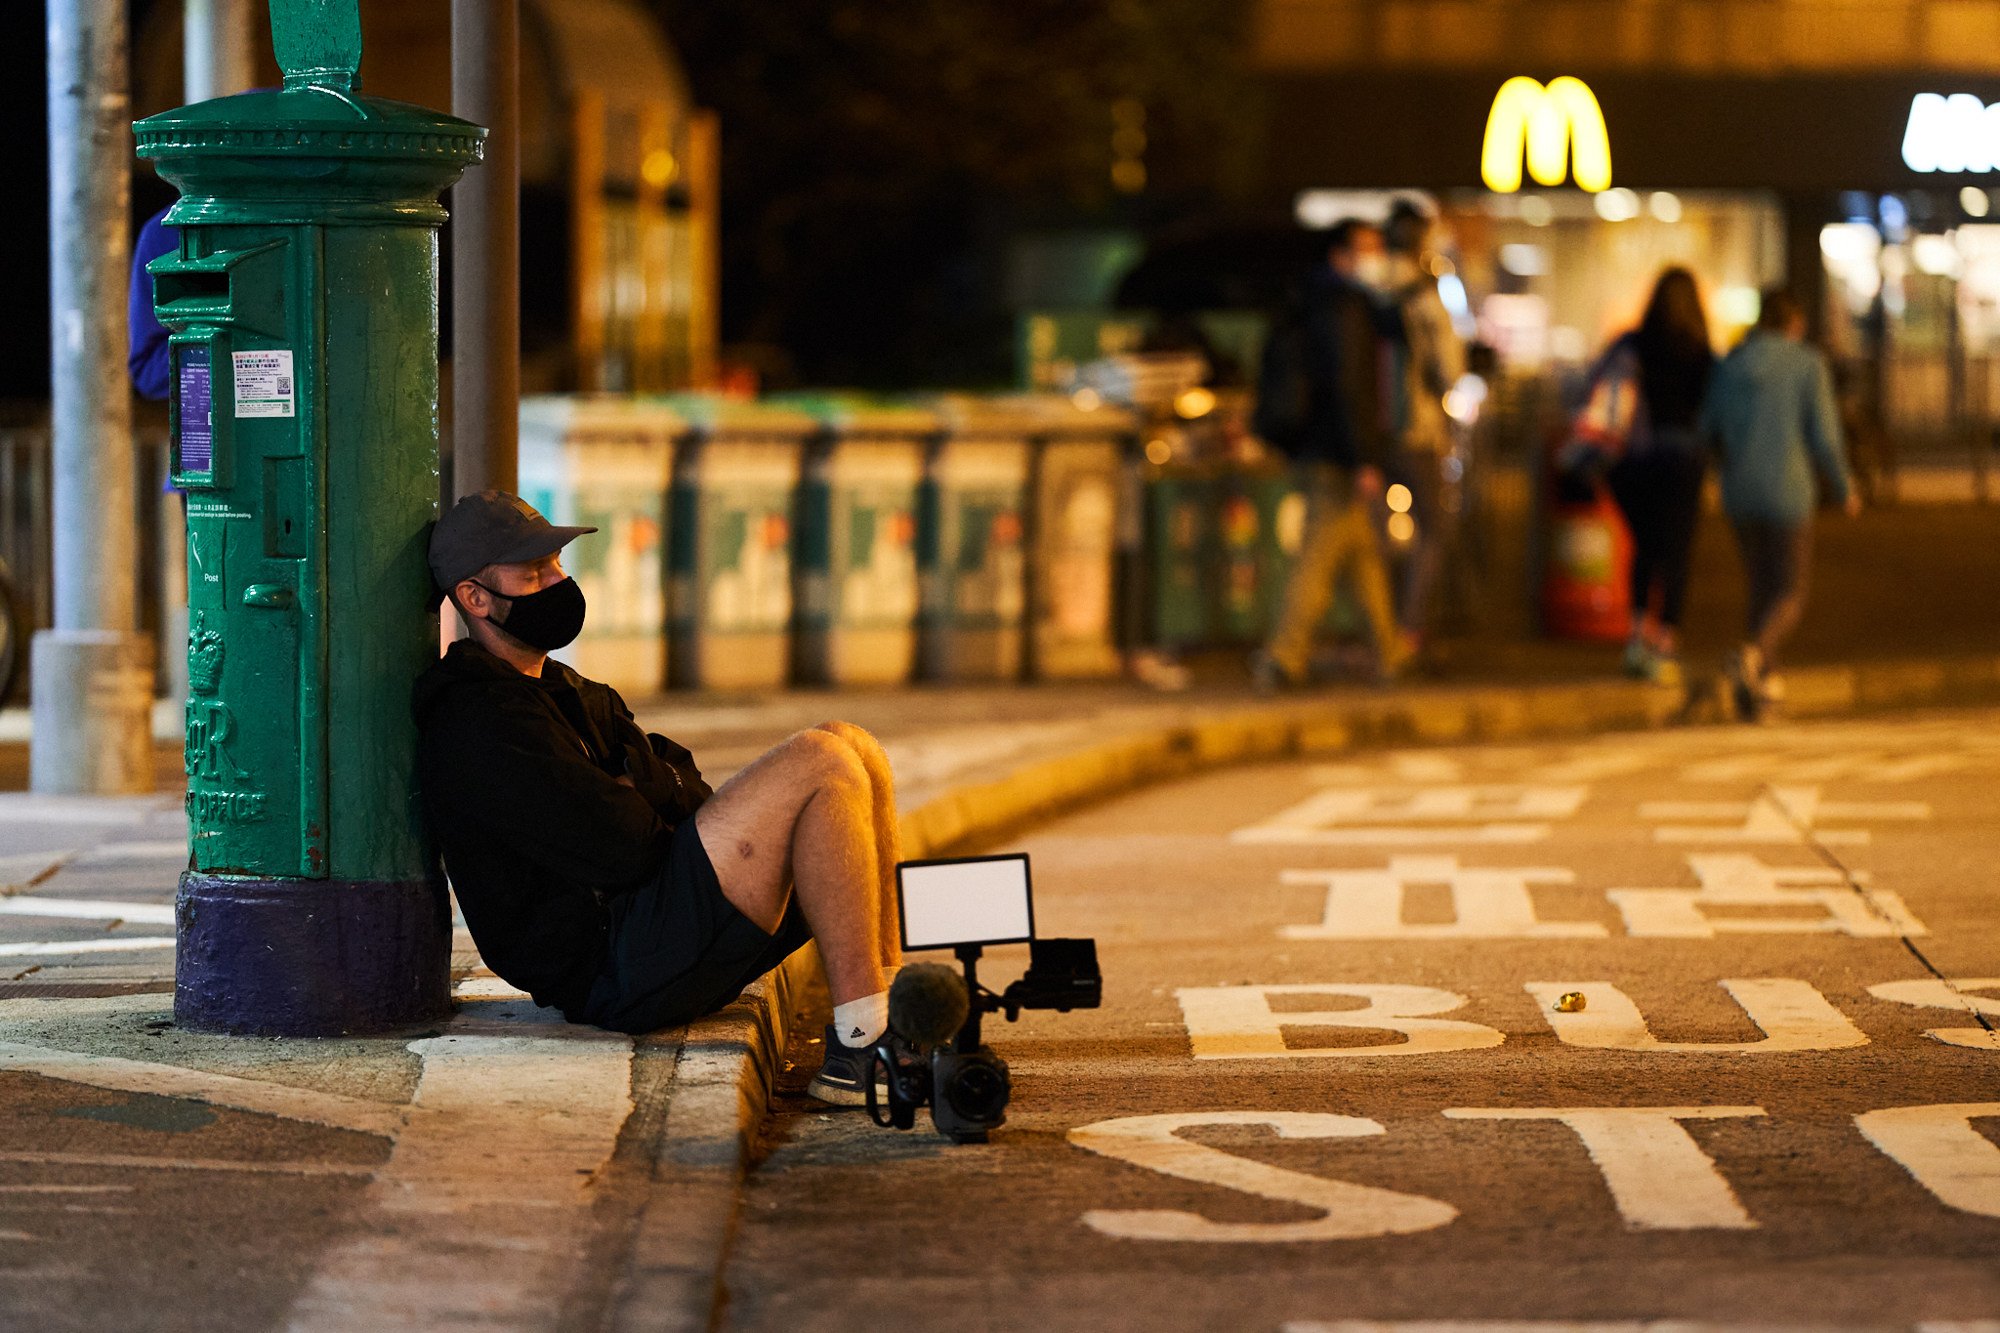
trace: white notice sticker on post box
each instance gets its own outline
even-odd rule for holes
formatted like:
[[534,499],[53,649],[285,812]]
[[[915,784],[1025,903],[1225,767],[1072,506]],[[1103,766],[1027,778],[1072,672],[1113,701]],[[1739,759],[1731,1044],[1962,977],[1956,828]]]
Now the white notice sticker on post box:
[[294,417],[295,386],[292,350],[233,351],[235,417],[239,418]]

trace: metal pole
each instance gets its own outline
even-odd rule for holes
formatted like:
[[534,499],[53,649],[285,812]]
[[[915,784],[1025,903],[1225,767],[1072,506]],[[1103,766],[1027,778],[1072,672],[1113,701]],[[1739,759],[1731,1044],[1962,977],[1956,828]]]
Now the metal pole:
[[184,23],[184,102],[193,103],[249,90],[254,78],[252,35],[254,18],[251,0],[185,0]]
[[454,189],[450,227],[453,265],[453,330],[452,343],[454,490],[459,497],[487,488],[517,490],[519,371],[519,265],[518,0],[452,0],[453,114],[488,128],[483,170],[466,175]]
[[136,632],[136,522],[130,392],[125,371],[131,145],[127,85],[127,35],[124,0],[51,0],[47,10],[51,252],[54,628],[36,635],[32,652],[31,787],[47,794],[133,793],[152,789],[150,718],[153,675],[150,642]]

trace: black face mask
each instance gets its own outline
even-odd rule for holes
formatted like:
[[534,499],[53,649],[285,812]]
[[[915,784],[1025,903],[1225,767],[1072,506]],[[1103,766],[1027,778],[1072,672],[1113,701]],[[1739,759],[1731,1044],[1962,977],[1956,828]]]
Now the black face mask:
[[586,608],[585,597],[574,578],[570,577],[533,593],[510,597],[478,583],[489,594],[510,603],[505,621],[493,621],[509,635],[530,647],[546,653],[561,649],[576,639],[584,623]]

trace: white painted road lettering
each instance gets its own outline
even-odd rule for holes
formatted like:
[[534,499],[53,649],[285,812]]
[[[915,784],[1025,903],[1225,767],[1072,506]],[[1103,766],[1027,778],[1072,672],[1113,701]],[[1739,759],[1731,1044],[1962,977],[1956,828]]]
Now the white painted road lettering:
[[[1574,882],[1571,871],[1552,867],[1508,868],[1466,868],[1454,856],[1408,856],[1392,858],[1385,869],[1339,870],[1285,870],[1280,877],[1285,884],[1325,885],[1326,904],[1320,924],[1284,926],[1278,931],[1283,938],[1303,940],[1522,938],[1603,938],[1608,931],[1596,922],[1550,922],[1539,919],[1530,890],[1536,884],[1563,885]],[[1450,891],[1455,920],[1448,923],[1407,923],[1404,918],[1405,899],[1410,886],[1440,884]]]
[[1301,1222],[1219,1223],[1183,1210],[1141,1209],[1092,1210],[1082,1215],[1085,1224],[1106,1235],[1134,1240],[1257,1243],[1343,1240],[1415,1233],[1447,1225],[1459,1215],[1456,1207],[1432,1198],[1319,1177],[1260,1163],[1179,1137],[1182,1130],[1210,1126],[1262,1126],[1289,1140],[1368,1137],[1385,1133],[1379,1122],[1351,1116],[1295,1112],[1215,1111],[1122,1117],[1071,1129],[1067,1138],[1079,1147],[1165,1175],[1317,1210],[1322,1216]]
[[1704,760],[1684,766],[1679,780],[1691,783],[1724,783],[1760,780],[1792,785],[1854,780],[1885,784],[1908,783],[1970,767],[1974,761],[1967,755],[1893,753],[1876,749],[1806,757],[1768,751]]
[[[1177,990],[1195,1059],[1339,1058],[1420,1055],[1494,1047],[1504,1043],[1504,1033],[1481,1024],[1432,1017],[1463,1007],[1466,997],[1445,990],[1413,985],[1343,983],[1183,988]],[[1406,1041],[1356,1046],[1289,1046],[1284,1035],[1284,1027],[1360,1029],[1404,1034]],[[1358,1008],[1305,1012],[1275,1011],[1269,1002],[1272,996],[1345,996],[1368,1001]]]
[[1254,845],[1412,845],[1447,843],[1525,844],[1546,839],[1550,821],[1574,816],[1588,790],[1582,786],[1508,786],[1447,786],[1396,790],[1340,788],[1325,789],[1262,822],[1232,832],[1232,842]]
[[[1128,1240],[1270,1242],[1356,1239],[1429,1230],[1452,1222],[1458,1210],[1440,1200],[1316,1177],[1256,1162],[1180,1138],[1183,1129],[1256,1125],[1291,1139],[1373,1137],[1385,1132],[1377,1122],[1352,1116],[1278,1111],[1220,1110],[1124,1117],[1074,1128],[1067,1137],[1077,1146],[1167,1175],[1320,1210],[1322,1217],[1292,1223],[1220,1223],[1180,1210],[1091,1210],[1082,1219],[1099,1232]],[[1626,1225],[1635,1230],[1744,1230],[1758,1227],[1715,1162],[1687,1131],[1685,1121],[1766,1117],[1760,1106],[1447,1107],[1441,1114],[1452,1120],[1549,1120],[1566,1126],[1583,1145]],[[1859,1132],[1945,1205],[1967,1213],[2000,1218],[2000,1148],[1972,1125],[1974,1120],[2000,1118],[2000,1102],[1891,1107],[1855,1116]]]
[[2000,1148],[1973,1126],[1972,1120],[2000,1117],[2000,1102],[1909,1106],[1873,1111],[1856,1116],[1856,1125],[1874,1145],[1909,1172],[1927,1190],[1950,1208],[1989,1217],[2000,1217]]
[[[1882,983],[1869,988],[1869,994],[1883,1000],[1917,1007],[1949,1009],[1970,1015],[2000,1018],[2000,997],[1981,995],[1975,992],[2000,989],[2000,977],[1939,979],[1929,978]],[[1945,1044],[1976,1049],[2000,1051],[2000,1033],[1984,1026],[1929,1029],[1924,1035]]]
[[1823,867],[1780,867],[1767,865],[1751,854],[1691,854],[1686,858],[1701,888],[1612,888],[1606,895],[1622,914],[1628,933],[1636,937],[1712,939],[1722,934],[1832,933],[1861,938],[1890,938],[1928,933],[1896,893],[1850,883],[1839,871]]
[[1752,1229],[1758,1225],[1745,1211],[1727,1180],[1680,1122],[1685,1120],[1764,1116],[1761,1106],[1675,1106],[1671,1107],[1514,1108],[1450,1108],[1442,1113],[1451,1119],[1556,1120],[1571,1129],[1583,1143],[1628,1226],[1641,1230]]
[[[1563,1044],[1587,1048],[1662,1053],[1775,1053],[1846,1049],[1869,1044],[1869,1038],[1807,981],[1781,978],[1729,979],[1720,983],[1765,1036],[1750,1042],[1662,1042],[1653,1035],[1636,1005],[1620,988],[1608,982],[1529,982],[1524,985]],[[1582,993],[1587,1004],[1575,1012],[1556,1011],[1556,999],[1569,992]]]
[[1920,820],[1931,818],[1930,806],[1920,802],[1838,802],[1822,800],[1819,786],[1778,786],[1769,789],[1748,802],[1652,802],[1641,805],[1638,817],[1649,822],[1684,820],[1705,821],[1691,824],[1662,823],[1654,831],[1655,841],[1675,843],[1801,845],[1810,841],[1825,845],[1866,845],[1871,833],[1863,829],[1822,827],[1823,821]]

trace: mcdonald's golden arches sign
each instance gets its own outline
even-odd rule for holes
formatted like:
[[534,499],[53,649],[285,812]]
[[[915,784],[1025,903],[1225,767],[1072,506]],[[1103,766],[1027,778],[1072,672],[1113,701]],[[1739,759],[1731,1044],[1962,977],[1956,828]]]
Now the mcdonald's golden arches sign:
[[1506,194],[1517,191],[1522,186],[1524,156],[1528,175],[1545,187],[1559,186],[1567,173],[1582,190],[1599,193],[1611,184],[1611,157],[1605,120],[1595,95],[1582,80],[1563,75],[1545,86],[1531,77],[1508,78],[1494,98],[1485,130],[1482,154],[1482,178],[1489,189]]

